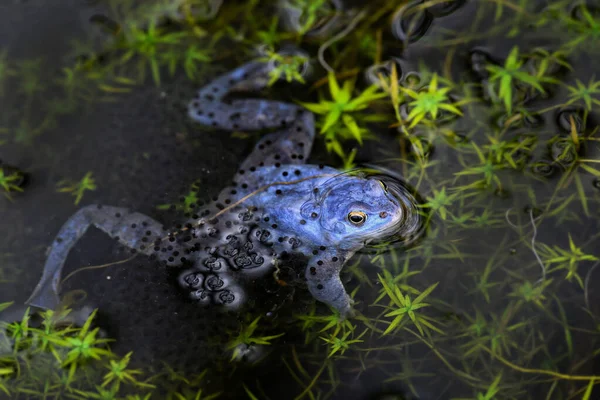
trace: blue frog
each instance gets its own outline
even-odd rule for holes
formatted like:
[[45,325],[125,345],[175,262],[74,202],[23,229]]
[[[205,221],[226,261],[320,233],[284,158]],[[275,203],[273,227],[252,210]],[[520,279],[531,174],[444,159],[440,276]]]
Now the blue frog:
[[97,205],[84,206],[63,225],[50,249],[41,279],[27,303],[34,306],[55,309],[59,304],[59,291],[62,268],[70,250],[90,226],[94,226],[133,250],[159,260],[168,267],[185,266],[178,282],[188,291],[190,297],[201,303],[216,303],[235,308],[244,302],[243,278],[279,269],[291,253],[300,254],[306,262],[305,275],[309,292],[318,300],[334,308],[344,317],[351,314],[353,301],[347,293],[340,279],[340,272],[351,256],[372,241],[394,240],[411,241],[422,232],[422,219],[416,209],[417,198],[400,179],[383,174],[351,174],[327,166],[307,164],[315,134],[314,115],[296,104],[271,100],[231,98],[233,93],[259,91],[267,86],[271,65],[260,61],[252,61],[217,78],[199,91],[188,107],[189,117],[201,124],[223,130],[272,130],[258,141],[250,155],[242,162],[230,185],[223,189],[218,198],[175,230],[169,230],[148,216],[121,208]]

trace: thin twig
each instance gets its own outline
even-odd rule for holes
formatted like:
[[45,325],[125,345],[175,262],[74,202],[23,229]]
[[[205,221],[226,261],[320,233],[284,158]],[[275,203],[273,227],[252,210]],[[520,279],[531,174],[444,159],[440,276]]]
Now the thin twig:
[[531,241],[531,244],[532,250],[542,270],[542,278],[536,283],[542,283],[545,281],[546,275],[546,268],[538,254],[535,248],[535,242],[537,234],[537,228],[535,224],[535,221],[533,217],[533,209],[529,210],[530,221],[533,227],[533,233]]
[[[531,240],[531,247],[532,251],[542,270],[542,277],[535,283],[543,283],[546,278],[546,268],[543,262],[539,256],[535,248],[535,244],[537,235],[537,227],[535,223],[536,218],[533,217],[533,209],[530,209],[529,212],[530,222],[533,228],[533,232]],[[512,208],[509,208],[505,214],[505,219],[509,225],[520,233],[521,227],[514,224],[511,222],[509,214],[511,210],[512,212]]]
[[59,287],[63,287],[62,286],[66,281],[77,273],[86,270],[90,270],[106,268],[111,266],[120,264],[125,263],[135,258],[138,254],[137,253],[126,259],[114,262],[104,264],[100,265],[90,266],[84,267],[73,271],[69,274],[60,282]]
[[361,19],[365,17],[367,11],[363,10],[355,16],[348,26],[342,31],[330,39],[318,48],[318,59],[323,68],[330,73],[334,73],[335,72],[324,59],[324,51],[330,46],[334,43],[350,33],[355,27]]

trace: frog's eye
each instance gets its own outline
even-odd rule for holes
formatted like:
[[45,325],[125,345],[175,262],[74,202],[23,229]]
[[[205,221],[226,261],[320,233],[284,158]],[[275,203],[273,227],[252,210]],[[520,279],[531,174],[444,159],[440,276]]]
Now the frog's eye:
[[367,216],[364,212],[360,211],[352,211],[348,214],[348,218],[349,222],[356,226],[360,226],[363,225],[367,218]]
[[384,191],[385,192],[387,193],[388,192],[388,188],[386,184],[382,181],[380,180],[378,181]]

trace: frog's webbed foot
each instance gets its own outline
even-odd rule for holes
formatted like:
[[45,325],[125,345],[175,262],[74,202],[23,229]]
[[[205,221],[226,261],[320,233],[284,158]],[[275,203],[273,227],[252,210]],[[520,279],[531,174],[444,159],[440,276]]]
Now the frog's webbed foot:
[[310,260],[305,273],[309,289],[314,298],[336,309],[340,314],[342,318],[350,317],[354,314],[352,307],[354,302],[347,293],[342,283],[339,275],[344,263],[345,258],[333,256],[328,253],[326,253],[319,257],[314,257]]
[[30,297],[26,302],[29,305],[46,309],[56,309],[59,303],[58,295],[62,269],[71,249],[84,234],[90,226],[94,226],[126,246],[148,255],[154,252],[154,240],[166,236],[166,232],[160,223],[140,213],[133,213],[123,208],[104,206],[90,205],[79,210],[62,226],[51,247],[45,264],[42,277]]

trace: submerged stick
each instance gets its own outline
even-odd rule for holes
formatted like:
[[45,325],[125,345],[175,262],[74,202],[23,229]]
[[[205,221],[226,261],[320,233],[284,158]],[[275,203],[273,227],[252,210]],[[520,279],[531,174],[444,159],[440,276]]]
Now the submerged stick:
[[350,33],[355,27],[361,19],[365,17],[367,11],[363,10],[355,16],[348,26],[342,31],[321,45],[318,50],[318,58],[319,62],[324,69],[330,73],[335,73],[334,69],[328,64],[324,58],[324,51],[330,46],[337,41],[341,39]]
[[[546,268],[543,262],[539,256],[535,248],[535,244],[537,235],[537,227],[535,223],[535,219],[537,219],[533,217],[533,209],[530,209],[529,212],[530,222],[533,228],[533,232],[531,240],[531,247],[532,251],[542,270],[542,277],[535,283],[543,283],[546,278]],[[512,207],[507,210],[505,214],[505,218],[507,222],[510,226],[516,230],[520,230],[521,227],[514,224],[512,222],[510,219],[510,211],[512,211]]]

